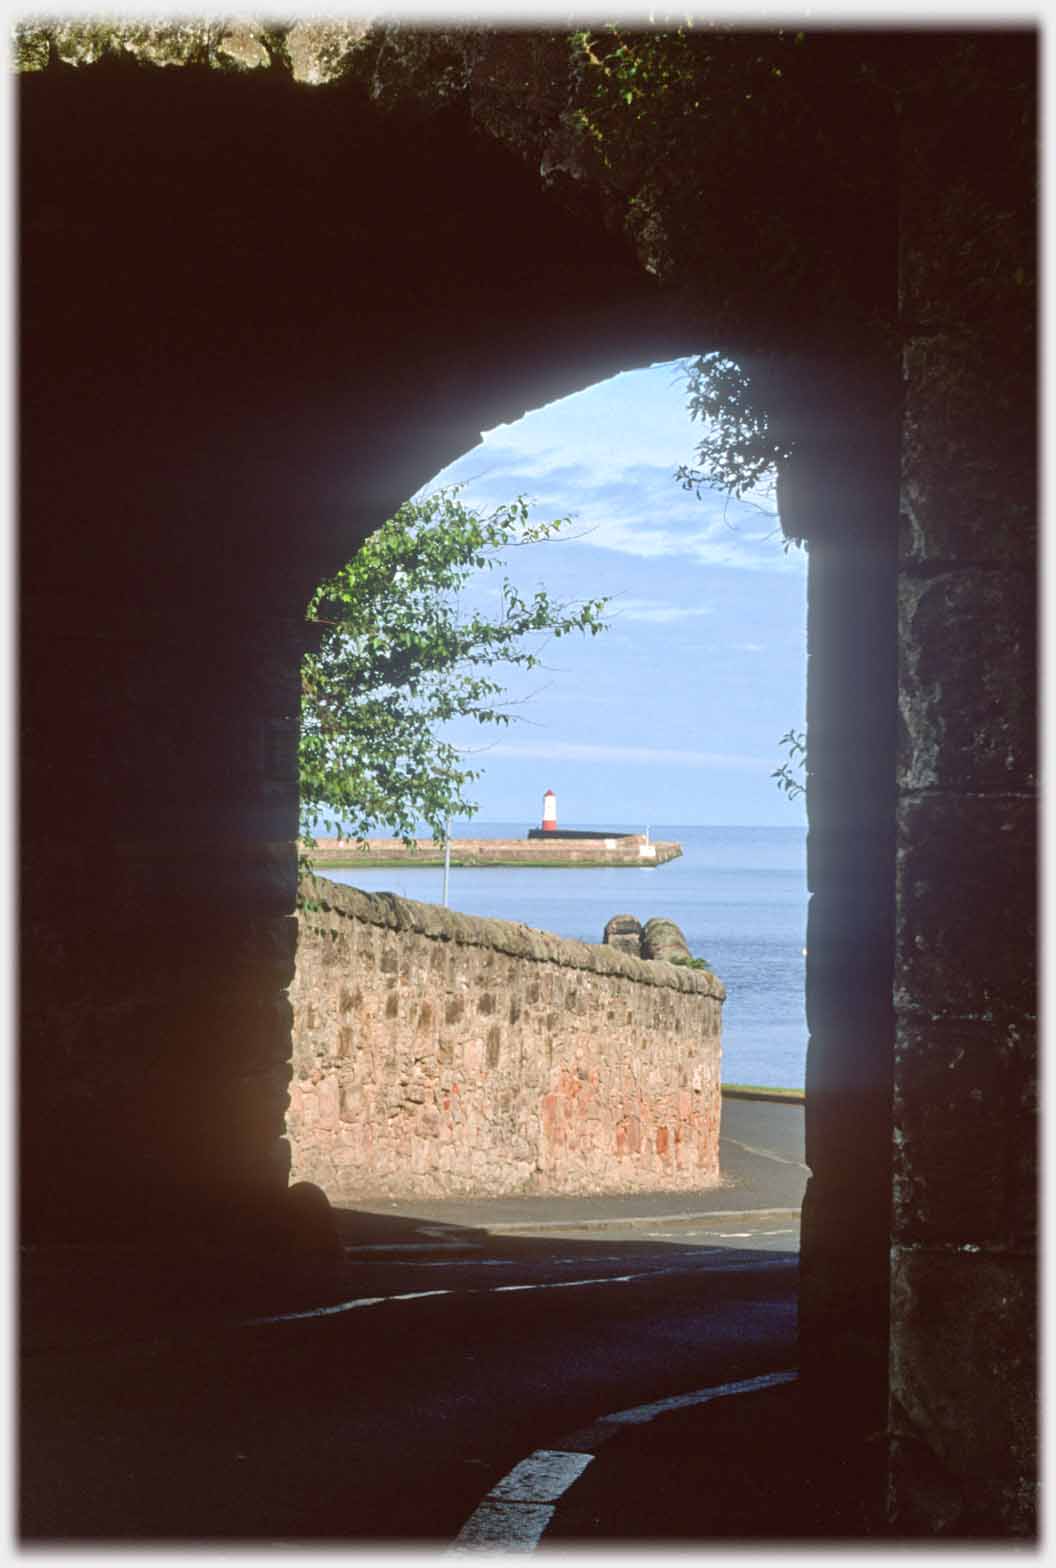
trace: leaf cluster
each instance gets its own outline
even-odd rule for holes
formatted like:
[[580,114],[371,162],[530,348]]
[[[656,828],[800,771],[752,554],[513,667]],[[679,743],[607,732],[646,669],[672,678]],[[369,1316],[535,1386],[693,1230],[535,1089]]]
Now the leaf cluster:
[[790,729],[778,742],[788,750],[788,760],[772,772],[770,776],[776,780],[778,788],[784,792],[790,800],[805,794],[805,784],[801,781],[806,765],[806,733]]
[[776,438],[765,408],[755,401],[751,377],[742,367],[716,350],[693,360],[689,366],[687,407],[691,417],[705,424],[705,433],[697,448],[698,466],[681,465],[675,475],[684,488],[699,495],[702,489],[718,488],[737,498],[773,482],[779,464],[790,457],[791,446]]
[[530,503],[523,495],[486,513],[466,505],[454,486],[405,503],[339,572],[321,584],[310,601],[306,617],[322,631],[318,648],[303,659],[300,755],[302,840],[309,845],[320,821],[332,832],[362,838],[378,826],[390,826],[408,843],[421,821],[442,841],[451,816],[471,816],[477,808],[466,792],[481,772],[466,764],[465,752],[441,733],[452,721],[469,718],[485,726],[506,726],[514,720],[499,674],[502,668],[536,669],[547,641],[577,632],[595,635],[605,628],[605,599],[559,603],[541,586],[526,596],[503,574],[496,613],[462,612],[460,592],[475,575],[501,569],[505,550],[548,542],[566,534],[570,518],[532,523]]
[[713,972],[710,962],[703,957],[677,956],[669,960],[670,963],[698,971]]

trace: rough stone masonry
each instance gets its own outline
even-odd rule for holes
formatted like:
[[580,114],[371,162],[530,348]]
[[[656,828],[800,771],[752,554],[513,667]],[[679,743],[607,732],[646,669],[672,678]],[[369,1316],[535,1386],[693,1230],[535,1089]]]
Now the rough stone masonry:
[[306,884],[293,986],[293,1075],[287,1124],[294,1180],[313,1180],[337,1203],[366,1199],[695,1189],[718,1181],[722,983],[711,973],[556,936],[517,923],[476,917],[386,894],[370,895],[317,878]]

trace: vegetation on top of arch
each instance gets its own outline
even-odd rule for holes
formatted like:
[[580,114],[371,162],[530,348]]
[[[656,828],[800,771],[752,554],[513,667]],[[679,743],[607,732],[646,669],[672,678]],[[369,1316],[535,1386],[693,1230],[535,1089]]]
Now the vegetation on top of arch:
[[[1032,204],[1036,83],[1018,31],[930,35],[926,30],[753,27],[716,21],[644,28],[612,23],[564,30],[450,22],[437,26],[315,18],[282,23],[248,19],[24,20],[14,28],[13,63],[18,70],[40,71],[120,57],[135,63],[286,74],[305,84],[355,82],[364,91],[354,101],[421,117],[455,104],[483,131],[535,166],[560,200],[625,237],[643,267],[678,296],[679,306],[724,353],[696,370],[696,411],[709,419],[697,468],[682,475],[744,494],[767,461],[792,451],[818,406],[839,420],[863,384],[857,363],[896,363],[906,337],[947,331],[965,342],[965,365],[993,358],[995,391],[979,418],[1016,414],[1000,407],[1008,342],[1029,340],[1021,321],[1033,310],[1036,262]],[[902,202],[923,195],[935,227],[963,237],[940,276],[920,276],[921,258],[894,254]],[[976,103],[977,135],[928,153],[899,135],[899,122],[912,99],[925,106]],[[1016,99],[1019,116],[986,112],[995,97]],[[948,176],[941,191],[931,189],[936,157]],[[946,110],[933,115],[934,138],[942,138]],[[1002,144],[990,133],[990,120],[1007,128]]]

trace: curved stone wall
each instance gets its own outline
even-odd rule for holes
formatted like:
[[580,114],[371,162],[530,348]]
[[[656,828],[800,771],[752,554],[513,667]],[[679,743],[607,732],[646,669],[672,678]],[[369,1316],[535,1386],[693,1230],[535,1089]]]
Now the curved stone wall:
[[287,1124],[294,1178],[316,1181],[339,1204],[381,1197],[495,1196],[531,1192],[573,1193],[695,1189],[718,1181],[722,984],[714,975],[552,935],[512,922],[476,917],[386,894],[370,895],[316,878],[301,916],[293,1005],[293,1079]]

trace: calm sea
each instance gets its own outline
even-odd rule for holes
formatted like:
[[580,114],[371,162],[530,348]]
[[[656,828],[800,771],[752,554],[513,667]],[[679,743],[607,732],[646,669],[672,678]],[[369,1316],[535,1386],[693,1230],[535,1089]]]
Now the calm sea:
[[[804,956],[806,919],[805,828],[651,826],[651,837],[681,842],[683,857],[660,867],[587,869],[451,868],[448,904],[462,912],[510,920],[588,942],[600,942],[606,922],[615,913],[629,913],[641,920],[665,915],[681,926],[693,955],[705,957],[728,988],[723,1023],[724,1081],[803,1088],[806,1035],[804,1011]],[[441,902],[442,876],[440,869],[326,870],[326,876],[370,892],[385,890],[423,902]],[[524,824],[473,823],[452,823],[452,837],[523,837]],[[604,824],[614,831],[641,832],[641,824]]]

